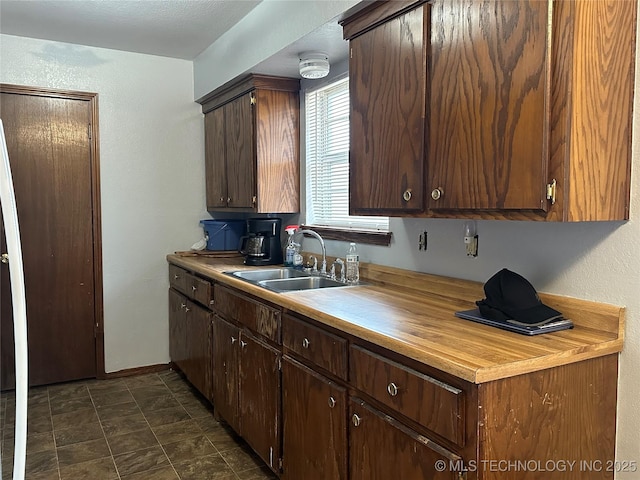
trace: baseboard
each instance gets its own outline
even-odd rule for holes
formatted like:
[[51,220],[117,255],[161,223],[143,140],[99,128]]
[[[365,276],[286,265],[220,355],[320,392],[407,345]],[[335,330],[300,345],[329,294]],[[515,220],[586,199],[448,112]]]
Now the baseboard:
[[166,364],[159,364],[140,367],[131,368],[105,374],[104,378],[107,379],[123,377],[155,373],[168,370],[172,367],[171,362]]

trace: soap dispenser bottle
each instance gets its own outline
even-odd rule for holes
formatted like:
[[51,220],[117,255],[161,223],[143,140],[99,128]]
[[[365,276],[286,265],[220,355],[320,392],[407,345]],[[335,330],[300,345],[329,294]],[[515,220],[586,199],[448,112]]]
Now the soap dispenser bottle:
[[299,226],[295,225],[290,225],[285,228],[285,230],[288,234],[288,238],[284,253],[284,267],[294,267],[294,259],[296,252],[296,245],[294,241],[294,235]]
[[346,280],[347,284],[354,285],[359,283],[359,258],[356,244],[352,242],[347,253],[346,258]]

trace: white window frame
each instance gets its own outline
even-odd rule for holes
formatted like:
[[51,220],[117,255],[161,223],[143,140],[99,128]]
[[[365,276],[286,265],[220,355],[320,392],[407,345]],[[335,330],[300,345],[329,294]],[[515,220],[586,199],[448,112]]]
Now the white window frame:
[[[389,232],[389,218],[372,216],[349,216],[349,95],[348,76],[342,76],[314,89],[308,89],[305,93],[306,197],[306,224],[314,226],[368,232]],[[329,175],[335,175],[330,180]]]

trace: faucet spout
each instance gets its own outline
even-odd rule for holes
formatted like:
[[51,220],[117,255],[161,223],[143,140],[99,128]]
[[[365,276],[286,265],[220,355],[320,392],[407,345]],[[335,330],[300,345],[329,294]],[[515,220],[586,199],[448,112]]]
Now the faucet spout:
[[324,241],[320,235],[316,232],[312,230],[308,229],[301,230],[301,234],[307,234],[317,239],[320,243],[322,251],[322,260],[320,272],[321,274],[326,276],[327,270],[326,253],[326,249]]

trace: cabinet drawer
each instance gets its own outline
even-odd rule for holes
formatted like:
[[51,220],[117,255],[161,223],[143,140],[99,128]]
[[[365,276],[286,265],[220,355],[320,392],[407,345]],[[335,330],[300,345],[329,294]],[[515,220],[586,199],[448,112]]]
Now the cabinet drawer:
[[464,396],[462,390],[368,351],[360,347],[352,345],[350,351],[350,381],[357,389],[431,430],[444,438],[462,446],[464,442]]
[[213,295],[214,291],[211,282],[206,280],[189,274],[187,278],[187,287],[191,298],[205,306],[210,308],[214,305]]
[[187,287],[187,279],[190,274],[185,270],[179,267],[169,263],[169,278],[170,286],[175,289],[185,294],[188,294]]
[[214,293],[216,300],[216,309],[225,317],[246,326],[253,331],[260,334],[276,343],[280,343],[280,335],[281,313],[279,309],[270,306],[244,295],[229,288],[216,284],[214,287]]
[[347,380],[347,343],[346,339],[339,337],[286,314],[282,327],[282,339],[283,345],[301,357],[306,359],[340,378]]

